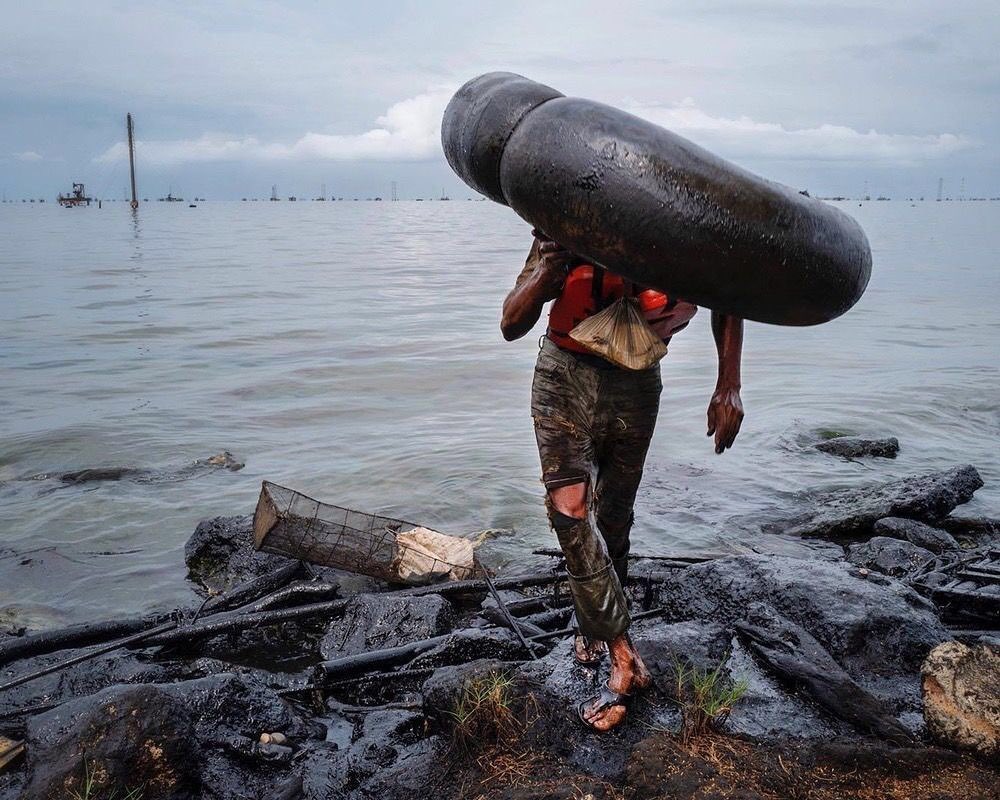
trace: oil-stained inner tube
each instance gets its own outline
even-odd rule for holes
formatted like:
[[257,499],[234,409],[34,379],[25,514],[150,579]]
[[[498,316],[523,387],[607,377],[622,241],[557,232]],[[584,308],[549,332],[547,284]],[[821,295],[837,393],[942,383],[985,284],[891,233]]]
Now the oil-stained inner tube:
[[658,126],[614,108],[584,99],[566,97],[552,88],[511,73],[488,73],[465,84],[450,101],[442,123],[442,141],[449,164],[469,186],[518,212],[521,217],[573,251],[641,284],[700,305],[753,320],[784,325],[809,325],[828,321],[847,311],[861,297],[871,274],[871,253],[865,234],[854,219],[831,205],[755,175]]

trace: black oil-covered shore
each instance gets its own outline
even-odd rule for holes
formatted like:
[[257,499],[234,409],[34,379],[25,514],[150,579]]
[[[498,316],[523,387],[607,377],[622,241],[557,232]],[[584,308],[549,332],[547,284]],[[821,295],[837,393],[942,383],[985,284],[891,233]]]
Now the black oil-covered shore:
[[[759,535],[820,536],[830,540],[831,553],[804,558],[760,554],[685,560],[634,557],[627,591],[635,615],[634,642],[657,678],[650,696],[635,707],[635,718],[613,735],[597,735],[581,726],[572,709],[603,680],[600,670],[576,665],[565,628],[570,607],[564,572],[546,560],[528,580],[502,576],[495,581],[515,623],[539,644],[538,660],[531,660],[480,580],[404,589],[373,579],[254,550],[249,516],[203,521],[185,548],[194,609],[211,594],[194,624],[185,614],[176,630],[37,678],[0,694],[0,761],[8,740],[26,745],[20,761],[0,770],[0,799],[59,797],[82,781],[86,763],[120,790],[143,785],[148,798],[236,800],[260,797],[406,800],[431,793],[445,800],[483,796],[534,798],[558,796],[566,787],[586,785],[595,798],[698,799],[721,781],[750,800],[792,795],[806,786],[817,799],[851,797],[856,785],[872,791],[935,787],[939,796],[982,796],[997,774],[989,764],[928,743],[941,739],[921,694],[921,664],[946,641],[952,653],[972,652],[986,670],[995,656],[1000,599],[990,570],[1000,571],[1000,521],[963,518],[953,512],[983,485],[977,470],[967,466],[800,499]],[[748,680],[747,692],[728,716],[718,751],[737,760],[720,776],[669,733],[679,726],[675,673],[681,664]],[[0,635],[0,683],[54,665],[98,641],[159,620],[116,621],[45,633]],[[511,711],[520,720],[514,740],[494,743],[471,760],[455,739],[456,719],[471,682],[498,679],[509,684]],[[512,748],[530,756],[516,785],[509,784]],[[879,450],[876,442],[854,438],[850,449]]]

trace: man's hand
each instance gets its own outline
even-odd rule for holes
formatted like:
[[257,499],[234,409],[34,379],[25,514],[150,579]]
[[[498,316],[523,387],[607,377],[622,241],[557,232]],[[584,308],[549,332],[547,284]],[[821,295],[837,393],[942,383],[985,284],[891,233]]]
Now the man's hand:
[[739,388],[734,386],[726,386],[718,385],[712,397],[707,412],[708,427],[707,436],[715,435],[715,451],[719,455],[732,446],[740,429],[744,414]]
[[743,320],[736,317],[712,311],[712,328],[719,356],[719,367],[716,388],[708,407],[708,436],[715,435],[715,451],[719,455],[732,446],[741,426],[744,416],[740,393],[741,356],[743,335]]
[[555,299],[561,293],[573,255],[553,241],[543,241],[539,247],[539,265],[535,277],[543,296],[547,299]]
[[539,288],[546,300],[555,299],[561,292],[570,267],[576,256],[556,242],[548,238],[536,229],[532,231],[538,241],[538,252],[539,262],[535,277]]
[[504,301],[500,325],[502,334],[507,341],[515,340],[525,335],[538,321],[545,303],[556,298],[561,294],[569,269],[575,262],[577,257],[537,230],[532,230],[535,238],[525,266],[514,287]]

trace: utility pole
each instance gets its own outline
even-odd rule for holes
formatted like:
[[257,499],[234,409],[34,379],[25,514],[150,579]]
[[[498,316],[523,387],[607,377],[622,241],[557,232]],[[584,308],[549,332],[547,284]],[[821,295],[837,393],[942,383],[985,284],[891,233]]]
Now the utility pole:
[[398,201],[397,183],[396,181],[391,181],[391,201]]
[[131,191],[131,208],[135,211],[138,207],[138,202],[136,188],[134,152],[134,136],[133,121],[130,113],[127,113],[126,118],[129,156]]
[[943,198],[943,177],[939,177],[938,183],[937,196],[936,201],[941,202]]
[[965,199],[965,179],[963,176],[961,179],[960,187],[959,200],[964,201]]

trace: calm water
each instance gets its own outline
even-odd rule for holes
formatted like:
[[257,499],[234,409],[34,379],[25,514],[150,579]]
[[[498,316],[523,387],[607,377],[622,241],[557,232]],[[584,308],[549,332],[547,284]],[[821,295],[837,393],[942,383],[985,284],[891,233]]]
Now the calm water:
[[[528,226],[492,203],[283,203],[149,204],[135,222],[123,204],[64,211],[53,204],[0,207],[0,604],[39,624],[186,603],[182,546],[200,518],[251,512],[263,477],[332,502],[399,516],[453,533],[512,528],[485,545],[486,559],[495,566],[526,564],[531,547],[552,544],[543,511],[527,396],[539,332],[509,345],[498,334],[499,306],[530,245]],[[715,358],[706,311],[675,340],[665,361],[662,412],[637,510],[636,551],[802,550],[803,544],[759,535],[734,519],[792,503],[799,492],[853,485],[966,462],[976,463],[988,484],[967,511],[1000,514],[1000,373],[996,348],[1000,332],[1000,203],[890,203],[847,205],[869,232],[877,267],[862,303],[842,319],[811,330],[748,325],[743,386],[747,418],[734,451],[716,457],[705,434],[705,409],[714,384]],[[903,450],[896,462],[849,463],[808,448],[821,429],[899,436]],[[69,487],[46,475],[89,467],[120,465],[155,469],[152,477]],[[186,475],[178,469],[227,448],[246,462],[246,469]]]

